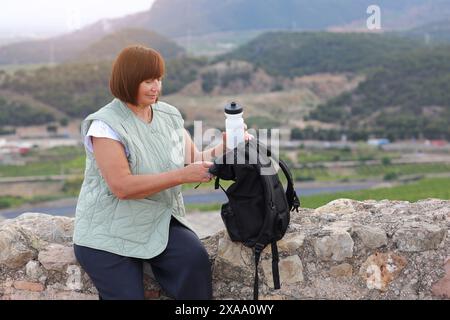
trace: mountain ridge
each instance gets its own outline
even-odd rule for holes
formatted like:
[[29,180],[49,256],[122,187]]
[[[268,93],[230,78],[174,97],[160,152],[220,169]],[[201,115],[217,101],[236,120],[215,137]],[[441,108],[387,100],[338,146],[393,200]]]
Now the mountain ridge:
[[[325,30],[342,26],[352,26],[347,31],[366,29],[365,22],[368,17],[366,10],[373,1],[365,0],[354,1],[346,0],[335,1],[329,0],[317,0],[312,3],[308,0],[267,0],[263,2],[256,0],[156,0],[150,10],[112,19],[104,19],[85,27],[78,31],[45,40],[22,42],[0,47],[0,64],[58,62],[72,58],[92,44],[110,33],[116,32],[124,28],[135,28],[149,30],[170,38],[194,36],[217,32],[255,30],[292,30],[299,31]],[[410,29],[426,23],[437,21],[450,16],[450,0],[398,0],[394,2],[389,0],[378,0],[377,4],[382,8],[382,20],[384,31],[395,29]]]

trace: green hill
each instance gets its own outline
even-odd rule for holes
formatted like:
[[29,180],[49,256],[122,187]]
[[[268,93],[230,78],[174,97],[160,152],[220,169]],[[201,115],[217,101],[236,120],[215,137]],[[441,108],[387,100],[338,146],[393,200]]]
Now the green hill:
[[7,100],[2,96],[0,96],[0,126],[12,126],[34,124],[45,124],[55,120],[54,115],[50,112],[31,107],[27,104],[17,101],[11,100]]
[[[66,63],[51,67],[43,67],[33,70],[19,70],[11,74],[0,71],[0,105],[3,122],[0,119],[0,125],[22,125],[41,124],[44,118],[50,121],[61,118],[61,114],[69,117],[82,118],[93,112],[110,101],[112,97],[109,91],[109,79],[112,62],[107,60],[94,63],[88,62]],[[164,94],[169,94],[178,91],[188,83],[196,79],[198,71],[207,62],[203,59],[184,57],[166,60],[167,76],[164,80]],[[37,110],[43,111],[43,117],[38,117],[33,113]],[[25,95],[30,97],[25,100],[16,97]],[[15,105],[20,105],[22,109],[14,108]],[[5,114],[1,110],[9,110]],[[21,113],[29,115],[22,117]],[[48,117],[49,113],[53,117]]]
[[[282,84],[297,81],[286,78],[323,73],[346,73],[351,78],[355,72],[366,79],[355,89],[318,106],[318,99],[308,105],[308,110],[313,110],[306,120],[318,120],[331,130],[338,130],[331,136],[340,137],[340,133],[347,133],[350,139],[365,139],[370,134],[397,139],[423,136],[429,138],[450,138],[450,46],[427,46],[421,41],[402,38],[397,35],[325,33],[268,32],[228,54],[223,55],[212,61],[206,59],[183,56],[166,60],[167,74],[164,80],[163,93],[167,95],[185,88],[187,93],[194,92],[206,98],[225,92],[234,96],[253,92],[243,84],[249,82],[256,84],[266,81],[266,89],[274,94],[293,87],[284,88]],[[111,65],[109,61],[66,63],[52,67],[43,67],[31,70],[20,70],[13,73],[0,72],[0,96],[5,92],[30,96],[31,100],[19,101],[7,95],[0,103],[9,113],[22,112],[11,106],[13,102],[28,105],[33,110],[37,110],[36,101],[46,106],[51,115],[51,107],[69,117],[82,118],[111,100],[108,83]],[[299,101],[294,99],[287,105],[279,104],[277,112],[292,115],[292,120],[301,120],[305,110],[300,110]],[[230,60],[243,60],[248,62],[245,70],[238,69],[232,74]],[[90,48],[101,56],[102,48],[111,47],[106,39]],[[34,121],[42,121],[37,117],[29,117],[21,123],[28,124]],[[260,73],[258,67],[265,70],[272,78]],[[238,87],[227,87],[227,83],[242,84]],[[254,104],[261,109],[262,101]],[[252,79],[255,74],[259,74],[259,78]]]
[[338,73],[347,72],[363,74],[368,78],[353,91],[343,94],[316,108],[306,119],[341,125],[341,133],[347,133],[350,139],[365,139],[371,134],[379,136],[387,136],[392,139],[417,138],[423,136],[427,138],[450,138],[450,73],[450,51],[448,46],[431,46],[420,40],[401,36],[400,34],[318,33],[271,32],[262,35],[230,53],[220,56],[217,60],[235,59],[248,61],[264,69],[270,74],[276,76],[294,77],[320,73]]
[[342,95],[319,107],[310,114],[310,118],[324,122],[341,123],[344,128],[348,129],[374,133],[394,139],[418,137],[423,136],[427,138],[445,138],[450,139],[450,72],[450,45],[441,47],[423,48],[414,51],[405,53],[393,58],[382,67],[368,75],[367,79],[358,86],[353,92]]
[[450,16],[450,0],[379,0],[375,2],[371,0],[263,0],[156,0],[149,10],[114,19],[104,19],[74,32],[44,40],[19,42],[0,47],[0,64],[23,64],[57,62],[67,61],[76,57],[87,48],[109,34],[125,29],[143,29],[153,31],[170,38],[189,38],[216,33],[250,31],[254,32],[275,30],[316,31],[333,29],[351,31],[367,31],[366,22],[368,15],[366,11],[369,5],[377,4],[382,10],[382,27],[384,31],[403,30],[445,19]]
[[0,89],[8,90],[20,94],[29,94],[35,99],[41,102],[54,107],[69,116],[85,116],[95,110],[106,101],[110,98],[108,80],[111,66],[111,62],[104,62],[93,64],[64,64],[53,67],[43,67],[36,70],[28,71],[20,70],[16,72],[12,76],[7,75],[0,87]]
[[77,60],[92,61],[109,60],[113,60],[122,49],[127,46],[137,44],[148,46],[157,50],[167,59],[178,57],[184,54],[184,49],[169,39],[154,32],[141,29],[124,29],[109,35],[92,44],[78,55]]
[[270,74],[292,77],[318,73],[359,72],[378,66],[392,56],[407,51],[415,49],[419,45],[417,41],[392,35],[388,36],[376,34],[350,33],[306,32],[270,32],[262,35],[233,51],[217,58],[218,61],[232,59],[248,61],[265,70]]

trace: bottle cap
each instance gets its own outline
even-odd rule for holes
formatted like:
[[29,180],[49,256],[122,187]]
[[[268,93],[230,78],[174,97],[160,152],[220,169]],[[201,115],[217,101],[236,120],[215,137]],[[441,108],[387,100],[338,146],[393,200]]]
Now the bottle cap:
[[235,102],[231,102],[231,103],[226,105],[225,108],[225,113],[228,114],[238,114],[243,112],[243,108],[240,106]]

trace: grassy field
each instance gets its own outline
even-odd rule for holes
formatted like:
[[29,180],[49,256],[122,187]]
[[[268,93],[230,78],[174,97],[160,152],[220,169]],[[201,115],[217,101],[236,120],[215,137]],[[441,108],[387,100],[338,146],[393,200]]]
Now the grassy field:
[[298,181],[306,181],[310,180],[323,181],[340,181],[361,180],[380,177],[384,178],[386,180],[390,180],[398,178],[404,175],[419,175],[435,173],[450,173],[450,164],[442,163],[431,163],[429,164],[399,164],[377,165],[369,165],[361,164],[360,166],[348,168],[334,168],[316,167],[297,169],[292,170],[294,178]]
[[[404,200],[412,202],[428,198],[436,198],[450,200],[450,178],[436,178],[434,179],[424,179],[417,182],[389,188],[384,188],[355,191],[350,191],[328,194],[317,195],[304,197],[300,193],[301,207],[306,208],[317,208],[339,198],[345,198],[357,200],[367,200],[371,199],[376,200],[381,200],[385,199],[394,200]],[[215,211],[220,210],[222,204],[207,204],[193,205],[186,205],[186,210],[191,211]]]
[[[330,150],[322,150],[313,152],[300,152],[300,163],[305,164],[305,168],[292,170],[294,177],[299,181],[307,180],[330,181],[360,179],[378,177],[382,177],[390,173],[394,173],[398,176],[414,174],[420,174],[450,172],[450,164],[441,163],[421,164],[391,164],[390,160],[399,156],[395,153],[371,152],[364,152],[364,159],[362,151]],[[25,166],[17,165],[0,165],[0,177],[7,177],[64,174],[83,174],[85,165],[85,155],[83,147],[57,147],[52,149],[42,150],[33,150],[23,159],[31,161]],[[332,161],[335,160],[357,160],[361,161],[359,166],[348,168],[327,168],[314,165],[319,161]],[[377,165],[366,165],[363,160],[378,159],[382,160],[383,164]],[[212,184],[203,183],[199,188],[205,187],[209,188]],[[184,185],[185,189],[190,189],[197,184]]]
[[50,201],[62,199],[67,197],[67,194],[61,193],[59,194],[55,194],[44,196],[36,196],[28,198],[27,197],[9,196],[0,196],[0,209],[12,208],[21,206],[27,204],[32,204],[39,203],[45,201]]
[[[437,164],[416,164],[394,165],[375,165],[371,166],[363,165],[353,168],[331,169],[322,167],[297,169],[292,169],[293,178],[297,181],[341,181],[362,180],[374,178],[385,178],[385,180],[394,180],[404,175],[421,175],[433,173],[450,173],[450,164]],[[68,160],[57,159],[27,164],[26,166],[0,166],[0,177],[32,176],[39,175],[80,174],[80,178],[71,181],[67,181],[67,186],[73,191],[79,190],[83,179],[82,175],[84,171],[85,160],[84,156],[77,156],[72,159]],[[198,186],[198,189],[211,190],[214,188],[214,180],[208,183],[203,183]],[[191,183],[182,185],[182,190],[192,190],[199,183]],[[232,182],[222,180],[220,184],[224,187],[228,187]],[[280,173],[281,180],[285,183],[284,175]]]
[[[371,189],[358,191],[350,191],[328,194],[326,194],[303,197],[300,192],[301,207],[308,208],[317,208],[333,200],[340,198],[346,198],[358,200],[366,200],[370,199],[379,200],[387,199],[394,200],[406,200],[412,202],[422,199],[433,198],[445,199],[450,200],[450,178],[434,178],[432,179],[424,179],[416,182],[394,187],[388,188]],[[53,195],[55,196],[29,198],[11,197],[0,197],[0,209],[18,206],[27,203],[33,203],[48,200],[55,200],[62,197],[62,195]],[[218,211],[221,207],[221,203],[212,203],[210,204],[186,204],[186,211]]]
[[19,165],[0,165],[0,177],[36,176],[41,176],[65,174],[84,174],[85,159],[84,150],[79,147],[57,147],[45,150],[33,150],[23,158],[28,162],[25,166]]
[[336,149],[314,150],[311,149],[307,150],[300,150],[298,153],[298,163],[332,162],[333,161],[353,161],[376,160],[381,160],[388,163],[391,159],[400,158],[401,154],[400,153],[392,152],[381,151],[374,148],[361,147],[354,150],[349,149],[351,148]]
[[[64,174],[79,174],[79,178],[66,181],[60,194],[29,198],[11,197],[0,197],[0,208],[14,207],[26,203],[31,203],[48,200],[77,196],[82,183],[85,163],[84,149],[80,147],[57,147],[52,149],[31,151],[25,158],[28,162],[25,166],[17,165],[0,165],[0,177],[37,176],[42,176]],[[380,178],[387,180],[395,180],[403,176],[450,173],[450,164],[441,163],[421,164],[392,164],[388,160],[379,165],[365,165],[362,160],[360,165],[352,168],[336,168],[314,167],[292,170],[293,176],[296,181],[306,181],[310,180],[323,181],[347,181]],[[387,189],[368,190],[357,192],[345,192],[341,194],[321,195],[302,198],[302,206],[309,207],[316,207],[339,197],[366,199],[373,198],[401,199],[414,201],[421,198],[434,197],[449,199],[450,179],[427,179],[414,184]],[[336,160],[337,156],[341,160],[356,160],[359,156],[358,152],[339,150],[327,150],[313,153],[303,153],[303,163],[309,161],[309,165],[313,165],[317,161]],[[196,210],[207,211],[220,209],[220,204],[205,204],[197,205],[186,205],[188,210]],[[210,191],[214,189],[214,180],[208,183],[201,183],[196,190]],[[182,191],[192,190],[199,184],[191,183],[182,185]],[[365,154],[374,158],[383,160],[386,154],[380,153],[378,154]],[[233,181],[222,181],[221,185],[226,189]],[[396,154],[389,154],[389,159],[396,157]],[[280,173],[281,180],[285,183],[284,176]]]
[[450,200],[450,178],[436,178],[432,179],[424,179],[417,182],[389,188],[371,189],[366,190],[317,195],[305,197],[301,197],[301,206],[308,208],[317,208],[333,200],[340,198],[346,198],[358,200],[367,200],[371,199],[376,200],[381,200],[385,199],[394,200],[404,200],[412,202],[428,198],[436,198]]

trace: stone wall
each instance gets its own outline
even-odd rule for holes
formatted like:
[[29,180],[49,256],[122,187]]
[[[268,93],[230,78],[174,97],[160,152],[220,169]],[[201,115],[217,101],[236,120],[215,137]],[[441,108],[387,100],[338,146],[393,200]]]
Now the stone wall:
[[[259,271],[261,299],[450,299],[450,293],[450,201],[428,199],[413,203],[402,201],[358,201],[339,199],[317,209],[302,209],[299,213],[293,212],[288,232],[278,244],[280,257],[281,290],[273,290],[270,245],[263,253]],[[74,219],[27,212],[16,219],[3,221],[0,225],[0,299],[97,299],[96,291],[89,278],[77,263],[73,253],[71,239]],[[202,240],[208,250],[213,271],[213,294],[216,299],[252,299],[254,270],[252,250],[230,240],[224,230]],[[150,266],[145,263],[144,280],[147,299],[169,299],[153,279]]]

